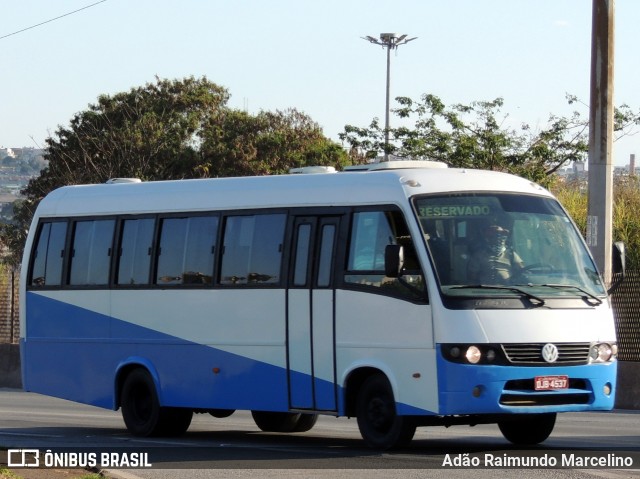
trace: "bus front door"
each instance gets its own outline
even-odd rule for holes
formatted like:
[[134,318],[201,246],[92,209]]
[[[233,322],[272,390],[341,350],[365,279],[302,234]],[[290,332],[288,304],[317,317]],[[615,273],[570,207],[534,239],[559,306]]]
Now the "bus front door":
[[295,218],[291,252],[292,257],[288,291],[287,326],[287,342],[289,386],[289,402],[292,409],[306,409],[320,411],[337,411],[335,367],[335,337],[333,267],[340,218],[335,216],[305,216]]

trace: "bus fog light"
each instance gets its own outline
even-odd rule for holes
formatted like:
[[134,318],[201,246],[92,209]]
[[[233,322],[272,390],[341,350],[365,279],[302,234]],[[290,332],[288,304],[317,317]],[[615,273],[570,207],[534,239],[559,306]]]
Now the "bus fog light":
[[606,383],[603,388],[603,392],[605,396],[610,396],[612,392],[612,387],[610,383]]
[[481,396],[483,388],[482,386],[476,386],[472,389],[472,393],[473,397],[477,398]]
[[477,364],[481,359],[481,352],[479,348],[475,346],[470,346],[467,350],[465,356],[468,362],[472,364]]

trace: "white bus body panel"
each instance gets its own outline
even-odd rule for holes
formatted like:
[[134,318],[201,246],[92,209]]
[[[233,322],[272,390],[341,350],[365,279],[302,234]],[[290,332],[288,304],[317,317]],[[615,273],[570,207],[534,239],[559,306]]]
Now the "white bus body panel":
[[[281,208],[383,205],[398,205],[408,222],[429,289],[429,305],[354,290],[312,291],[318,301],[308,301],[309,291],[279,288],[141,289],[81,290],[25,290],[29,267],[22,267],[20,303],[21,342],[42,343],[41,338],[28,337],[26,295],[49,299],[108,318],[108,331],[96,331],[97,346],[116,356],[115,349],[125,342],[126,325],[165,335],[159,339],[134,342],[141,358],[151,345],[164,341],[173,347],[168,354],[186,354],[194,349],[207,351],[213,349],[241,358],[230,371],[217,363],[193,364],[211,374],[213,390],[218,378],[234,379],[258,363],[268,374],[276,369],[277,384],[249,385],[249,399],[240,381],[228,404],[215,404],[222,408],[253,408],[264,398],[266,410],[287,410],[287,369],[291,360],[296,373],[344,388],[352,372],[362,367],[379,369],[389,377],[400,414],[442,414],[444,402],[438,345],[448,343],[511,343],[615,340],[615,332],[609,303],[580,309],[505,309],[448,310],[443,306],[409,198],[415,195],[464,191],[496,191],[552,197],[548,191],[526,180],[502,173],[448,169],[415,169],[358,173],[303,175],[78,186],[64,187],[53,192],[41,202],[34,217],[34,226],[42,218],[112,215],[136,215],[179,212],[251,210]],[[107,407],[115,406],[113,384],[107,384],[96,397],[67,397],[71,399]],[[174,387],[179,393],[176,404],[207,408],[206,394],[200,394],[203,404],[188,404],[190,391]],[[35,226],[29,232],[25,250],[26,266],[35,236]],[[269,402],[270,387],[282,389],[277,399]],[[287,330],[287,314],[302,318]],[[53,395],[64,387],[48,384],[44,391]],[[169,371],[170,380],[179,386],[181,379],[176,371]],[[298,338],[297,345],[287,351],[287,340]],[[455,403],[465,407],[466,397],[461,394]],[[304,325],[309,314],[319,321]],[[48,351],[37,349],[38,357],[46,357]],[[315,339],[305,344],[304,336],[310,334]],[[54,344],[51,349],[61,351],[64,345]],[[344,412],[344,404],[337,404],[337,412]],[[513,372],[521,368],[503,367]]]

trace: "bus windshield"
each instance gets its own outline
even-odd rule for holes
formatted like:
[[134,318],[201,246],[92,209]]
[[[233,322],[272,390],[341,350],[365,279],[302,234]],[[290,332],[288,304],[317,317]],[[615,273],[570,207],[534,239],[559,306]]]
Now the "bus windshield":
[[556,200],[551,198],[517,194],[460,193],[456,194],[418,197],[414,201],[419,220],[443,293],[449,295],[467,296],[520,295],[524,294],[539,301],[539,297],[586,296],[598,302],[605,290],[593,261],[573,224]]

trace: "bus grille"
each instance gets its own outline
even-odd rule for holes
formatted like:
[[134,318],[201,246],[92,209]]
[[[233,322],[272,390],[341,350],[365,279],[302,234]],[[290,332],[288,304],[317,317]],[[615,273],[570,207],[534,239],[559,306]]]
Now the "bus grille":
[[510,380],[506,382],[503,392],[500,398],[500,404],[506,406],[520,407],[535,406],[550,406],[580,404],[588,404],[592,402],[593,398],[593,394],[590,383],[587,380],[578,378],[571,378],[569,381],[569,389],[565,391],[555,391],[551,392],[535,391],[533,379]]
[[550,365],[587,364],[589,359],[590,343],[560,343],[555,345],[558,349],[558,359],[552,363],[548,363],[543,359],[542,352],[545,343],[522,343],[518,344],[503,344],[502,347],[506,357],[510,363],[517,364]]

